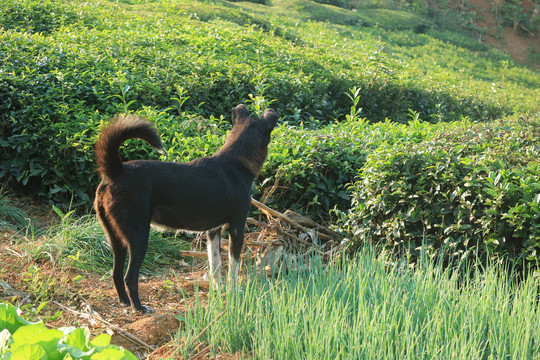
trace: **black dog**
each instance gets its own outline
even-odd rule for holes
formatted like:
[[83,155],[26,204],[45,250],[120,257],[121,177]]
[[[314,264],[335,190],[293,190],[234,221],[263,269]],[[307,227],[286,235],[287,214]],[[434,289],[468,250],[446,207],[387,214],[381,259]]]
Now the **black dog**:
[[[146,120],[135,117],[123,117],[103,129],[96,144],[97,166],[103,180],[97,189],[94,206],[99,220],[111,245],[114,259],[113,276],[115,287],[121,302],[137,311],[148,312],[149,308],[141,305],[138,293],[138,277],[147,249],[150,224],[166,228],[200,232],[207,231],[210,274],[216,287],[221,281],[221,269],[220,246],[222,225],[228,224],[230,236],[229,257],[229,276],[237,281],[240,252],[243,244],[245,223],[251,203],[250,191],[254,180],[258,175],[266,158],[271,133],[279,117],[271,108],[259,118],[250,117],[245,105],[239,105],[232,110],[233,127],[222,148],[212,156],[194,160],[188,163],[177,163],[142,160],[122,162],[118,151],[123,142],[132,138],[141,138],[158,150],[162,150],[161,140],[155,129]],[[124,268],[127,252],[129,251],[129,266],[124,280]]]

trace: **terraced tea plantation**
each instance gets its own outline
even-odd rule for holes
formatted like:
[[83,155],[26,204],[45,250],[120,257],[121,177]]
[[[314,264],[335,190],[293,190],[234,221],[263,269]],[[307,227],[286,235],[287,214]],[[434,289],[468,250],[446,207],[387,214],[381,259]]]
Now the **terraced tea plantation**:
[[[117,307],[111,285],[111,254],[91,207],[98,180],[93,149],[99,130],[117,114],[136,114],[152,121],[161,135],[167,153],[160,155],[141,140],[128,141],[121,151],[123,159],[156,159],[183,162],[216,152],[230,129],[230,109],[243,102],[254,115],[272,107],[281,116],[270,143],[267,161],[252,191],[253,197],[282,212],[289,208],[335,230],[345,239],[340,256],[320,257],[288,251],[297,264],[273,277],[261,277],[252,258],[243,261],[240,293],[229,286],[224,294],[186,285],[185,275],[201,280],[205,263],[180,256],[180,250],[205,250],[205,244],[192,236],[153,232],[143,272],[155,294],[146,299],[162,314],[181,320],[168,339],[152,340],[151,347],[167,346],[149,358],[170,357],[280,358],[490,359],[540,359],[538,259],[540,248],[540,76],[533,47],[527,64],[518,63],[506,52],[482,43],[482,29],[457,26],[476,22],[468,0],[459,11],[446,2],[379,0],[366,2],[290,0],[233,1],[127,0],[3,0],[0,7],[0,222],[3,264],[0,299],[24,310],[23,319],[43,318],[53,326],[89,326],[92,336],[78,328],[82,342],[101,334],[107,326],[93,324],[55,303],[83,312],[84,298],[105,317],[111,304],[109,323],[125,325],[130,316]],[[533,11],[512,0],[499,13],[503,30],[510,16],[518,20],[517,30],[540,34],[540,25]],[[11,355],[13,339],[21,339],[7,331],[0,336],[0,357]],[[124,344],[141,359],[152,351]],[[250,215],[258,220],[267,219],[255,207]],[[80,342],[54,339],[54,345]],[[54,356],[68,356],[60,345]],[[92,356],[87,343],[82,356]],[[168,310],[163,299],[174,305]]]

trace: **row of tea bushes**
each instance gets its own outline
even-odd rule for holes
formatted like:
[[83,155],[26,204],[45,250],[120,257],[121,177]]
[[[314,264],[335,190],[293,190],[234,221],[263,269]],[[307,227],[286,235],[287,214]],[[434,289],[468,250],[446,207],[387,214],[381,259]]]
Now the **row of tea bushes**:
[[454,131],[441,133],[433,138],[416,144],[404,143],[397,146],[382,146],[370,154],[358,175],[357,181],[351,186],[352,205],[348,213],[341,213],[341,223],[357,244],[367,241],[382,243],[392,249],[406,249],[413,254],[419,254],[421,247],[433,255],[442,248],[457,256],[465,256],[472,252],[490,253],[537,262],[540,248],[540,115],[515,117],[491,123],[456,123]]

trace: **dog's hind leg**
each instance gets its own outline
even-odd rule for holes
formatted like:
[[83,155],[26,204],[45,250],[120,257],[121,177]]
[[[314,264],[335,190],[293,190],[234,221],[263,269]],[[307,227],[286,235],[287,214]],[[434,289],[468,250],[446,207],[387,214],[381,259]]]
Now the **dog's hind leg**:
[[216,290],[221,286],[221,255],[220,251],[221,239],[221,227],[219,228],[207,231],[207,237],[208,239],[207,246],[209,261],[209,276]]
[[110,214],[107,213],[104,207],[99,204],[96,208],[96,213],[111,247],[113,255],[113,274],[112,274],[114,285],[118,295],[120,302],[126,306],[130,306],[130,300],[125,288],[124,277],[124,269],[127,252],[127,248],[120,238],[116,235],[111,222]]
[[114,284],[120,301],[124,306],[130,306],[131,303],[128,295],[126,291],[124,279],[124,269],[127,253],[127,249],[121,241],[118,238],[112,237],[108,239],[111,246],[113,254],[113,271],[112,275]]
[[128,267],[125,278],[125,282],[131,302],[131,306],[133,310],[145,313],[153,311],[148,307],[141,304],[139,297],[138,287],[140,270],[148,248],[148,239],[150,226],[148,221],[147,225],[143,225],[144,222],[140,222],[136,227],[133,221],[130,225],[132,226],[129,231],[129,253],[130,257]]
[[236,225],[230,224],[229,227],[229,264],[228,281],[232,281],[233,284],[237,284],[238,280],[239,267],[240,263],[240,256],[243,244],[244,238],[244,229],[245,223],[235,224]]

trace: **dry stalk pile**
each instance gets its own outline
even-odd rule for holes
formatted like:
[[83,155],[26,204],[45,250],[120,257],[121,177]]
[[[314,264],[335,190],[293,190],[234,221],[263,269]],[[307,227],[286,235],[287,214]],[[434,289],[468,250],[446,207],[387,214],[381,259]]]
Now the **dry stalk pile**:
[[[330,229],[304,216],[290,210],[281,213],[253,199],[251,204],[261,210],[267,217],[266,221],[250,218],[246,219],[250,229],[256,228],[246,233],[245,237],[243,259],[254,259],[258,267],[270,274],[275,269],[285,269],[294,268],[299,257],[303,257],[315,252],[327,259],[341,252],[346,243],[341,235]],[[181,255],[199,258],[206,258],[208,254],[204,251],[183,251]],[[224,240],[221,244],[228,249],[228,241]],[[226,260],[227,254],[222,251],[222,258]]]

